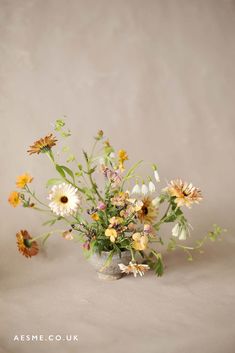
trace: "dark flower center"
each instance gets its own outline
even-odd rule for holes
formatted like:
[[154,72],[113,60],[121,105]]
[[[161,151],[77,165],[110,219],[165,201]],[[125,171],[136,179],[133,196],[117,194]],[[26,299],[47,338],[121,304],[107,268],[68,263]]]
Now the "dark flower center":
[[187,197],[189,194],[190,193],[188,193],[184,191],[183,190],[183,195]]
[[148,208],[145,206],[143,206],[142,209],[143,214],[146,215],[148,214]]
[[67,203],[68,201],[68,200],[67,196],[62,196],[60,199],[61,202],[63,203]]
[[24,245],[28,248],[32,247],[30,246],[32,245],[30,240],[28,239],[24,239],[23,241]]

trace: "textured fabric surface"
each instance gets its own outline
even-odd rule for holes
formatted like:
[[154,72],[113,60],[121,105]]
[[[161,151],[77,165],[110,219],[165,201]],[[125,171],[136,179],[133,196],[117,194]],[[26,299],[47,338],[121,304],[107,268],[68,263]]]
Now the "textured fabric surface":
[[[235,91],[235,21],[235,1],[165,0],[82,0],[0,0],[0,58],[1,184],[0,193],[1,241],[0,272],[1,287],[0,304],[0,353],[88,352],[171,353],[233,353],[235,349],[235,243],[234,238],[235,122],[234,113]],[[36,237],[42,230],[43,215],[20,209],[13,210],[6,202],[9,192],[14,188],[15,176],[27,171],[33,174],[35,190],[46,200],[45,181],[56,175],[48,160],[42,156],[26,156],[26,150],[31,143],[51,131],[53,121],[65,115],[73,134],[69,143],[73,151],[79,156],[81,149],[89,147],[89,139],[102,127],[116,148],[126,148],[132,162],[142,159],[159,164],[162,188],[166,181],[179,176],[201,187],[204,199],[200,206],[195,206],[187,215],[194,228],[188,245],[200,238],[215,222],[229,230],[221,243],[208,243],[203,254],[195,256],[195,261],[189,263],[181,252],[163,253],[166,266],[164,278],[157,278],[150,272],[143,278],[126,277],[119,281],[107,283],[98,280],[94,271],[84,258],[79,245],[51,237],[45,250],[29,261],[16,252],[15,233],[20,229],[27,229]],[[13,342],[13,336],[24,334],[71,334],[78,335],[78,342]],[[160,235],[168,237],[170,229],[165,227]],[[143,175],[149,172],[149,164],[143,166]]]

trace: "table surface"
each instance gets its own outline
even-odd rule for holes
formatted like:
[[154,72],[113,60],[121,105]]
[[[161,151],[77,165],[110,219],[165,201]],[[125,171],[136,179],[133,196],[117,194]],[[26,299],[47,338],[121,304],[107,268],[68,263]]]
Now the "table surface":
[[[64,241],[65,245],[55,245],[53,250],[49,247],[44,253],[30,260],[21,257],[10,267],[7,259],[1,269],[2,288],[1,299],[1,352],[17,353],[40,352],[98,352],[160,353],[193,352],[208,353],[233,353],[235,345],[235,293],[234,272],[235,262],[234,251],[235,245],[232,237],[228,236],[221,244],[212,243],[208,245],[204,254],[196,256],[193,262],[188,262],[183,253],[177,252],[165,254],[166,269],[163,277],[157,279],[151,271],[142,278],[128,276],[117,281],[108,282],[99,280],[90,264],[86,261],[77,245]],[[47,335],[52,334],[70,334],[79,336],[77,342],[18,342],[13,340],[13,336],[22,334]]]

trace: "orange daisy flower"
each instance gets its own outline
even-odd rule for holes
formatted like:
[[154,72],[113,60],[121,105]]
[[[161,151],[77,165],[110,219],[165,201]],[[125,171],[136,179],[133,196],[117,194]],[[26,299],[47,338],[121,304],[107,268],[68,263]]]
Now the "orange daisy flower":
[[32,241],[32,237],[31,236],[27,231],[28,230],[21,230],[16,234],[18,250],[22,254],[27,258],[37,255],[37,254],[39,250],[38,244],[36,241]]
[[27,152],[31,155],[32,154],[36,154],[48,152],[53,146],[55,146],[57,141],[53,134],[51,133],[45,137],[40,139],[35,142],[34,143]]
[[24,188],[27,184],[32,182],[33,178],[33,176],[32,178],[29,174],[25,173],[25,174],[18,176],[16,182],[16,186],[19,188]]
[[16,207],[21,203],[20,196],[19,192],[15,191],[12,191],[9,196],[8,201],[11,205],[12,206],[15,208]]

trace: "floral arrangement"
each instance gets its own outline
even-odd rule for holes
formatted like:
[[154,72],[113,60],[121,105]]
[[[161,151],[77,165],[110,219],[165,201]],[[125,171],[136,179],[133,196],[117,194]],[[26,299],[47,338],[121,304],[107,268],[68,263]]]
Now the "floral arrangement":
[[[88,257],[95,253],[109,252],[105,265],[108,266],[114,254],[120,254],[120,270],[127,274],[142,275],[151,268],[160,277],[163,273],[164,268],[162,255],[160,248],[166,241],[160,234],[160,229],[163,224],[173,222],[171,236],[167,239],[167,249],[171,251],[179,248],[186,252],[190,261],[194,251],[202,251],[202,247],[206,240],[216,240],[221,234],[223,230],[217,225],[193,246],[188,246],[183,243],[190,235],[190,226],[183,212],[183,208],[199,203],[202,199],[201,191],[190,183],[177,179],[171,181],[161,191],[158,187],[160,180],[157,165],[152,163],[151,174],[144,180],[136,173],[142,162],[141,160],[127,170],[125,166],[128,156],[126,151],[121,149],[116,153],[109,141],[104,138],[103,131],[99,131],[94,140],[94,144],[90,153],[83,151],[83,161],[78,161],[66,145],[61,149],[67,158],[66,165],[61,165],[55,158],[59,156],[53,152],[58,141],[54,134],[58,134],[59,138],[68,138],[72,133],[65,128],[64,120],[57,120],[54,127],[56,133],[45,136],[32,144],[27,152],[31,155],[47,155],[59,177],[48,180],[46,187],[50,188],[47,201],[42,201],[31,188],[33,178],[30,174],[25,173],[17,177],[16,184],[18,191],[11,192],[8,201],[14,207],[20,205],[26,208],[43,212],[51,218],[43,224],[47,226],[52,226],[58,222],[63,222],[63,229],[54,229],[33,238],[27,230],[20,230],[16,235],[19,252],[27,258],[37,255],[39,251],[39,238],[43,246],[48,238],[53,234],[59,234],[67,240],[81,240],[84,254]],[[130,251],[131,257],[130,263],[126,265],[122,263],[122,251]],[[103,186],[99,187],[95,177],[97,173],[103,177]],[[164,212],[160,211],[164,206]],[[70,168],[69,164],[75,166]]]

